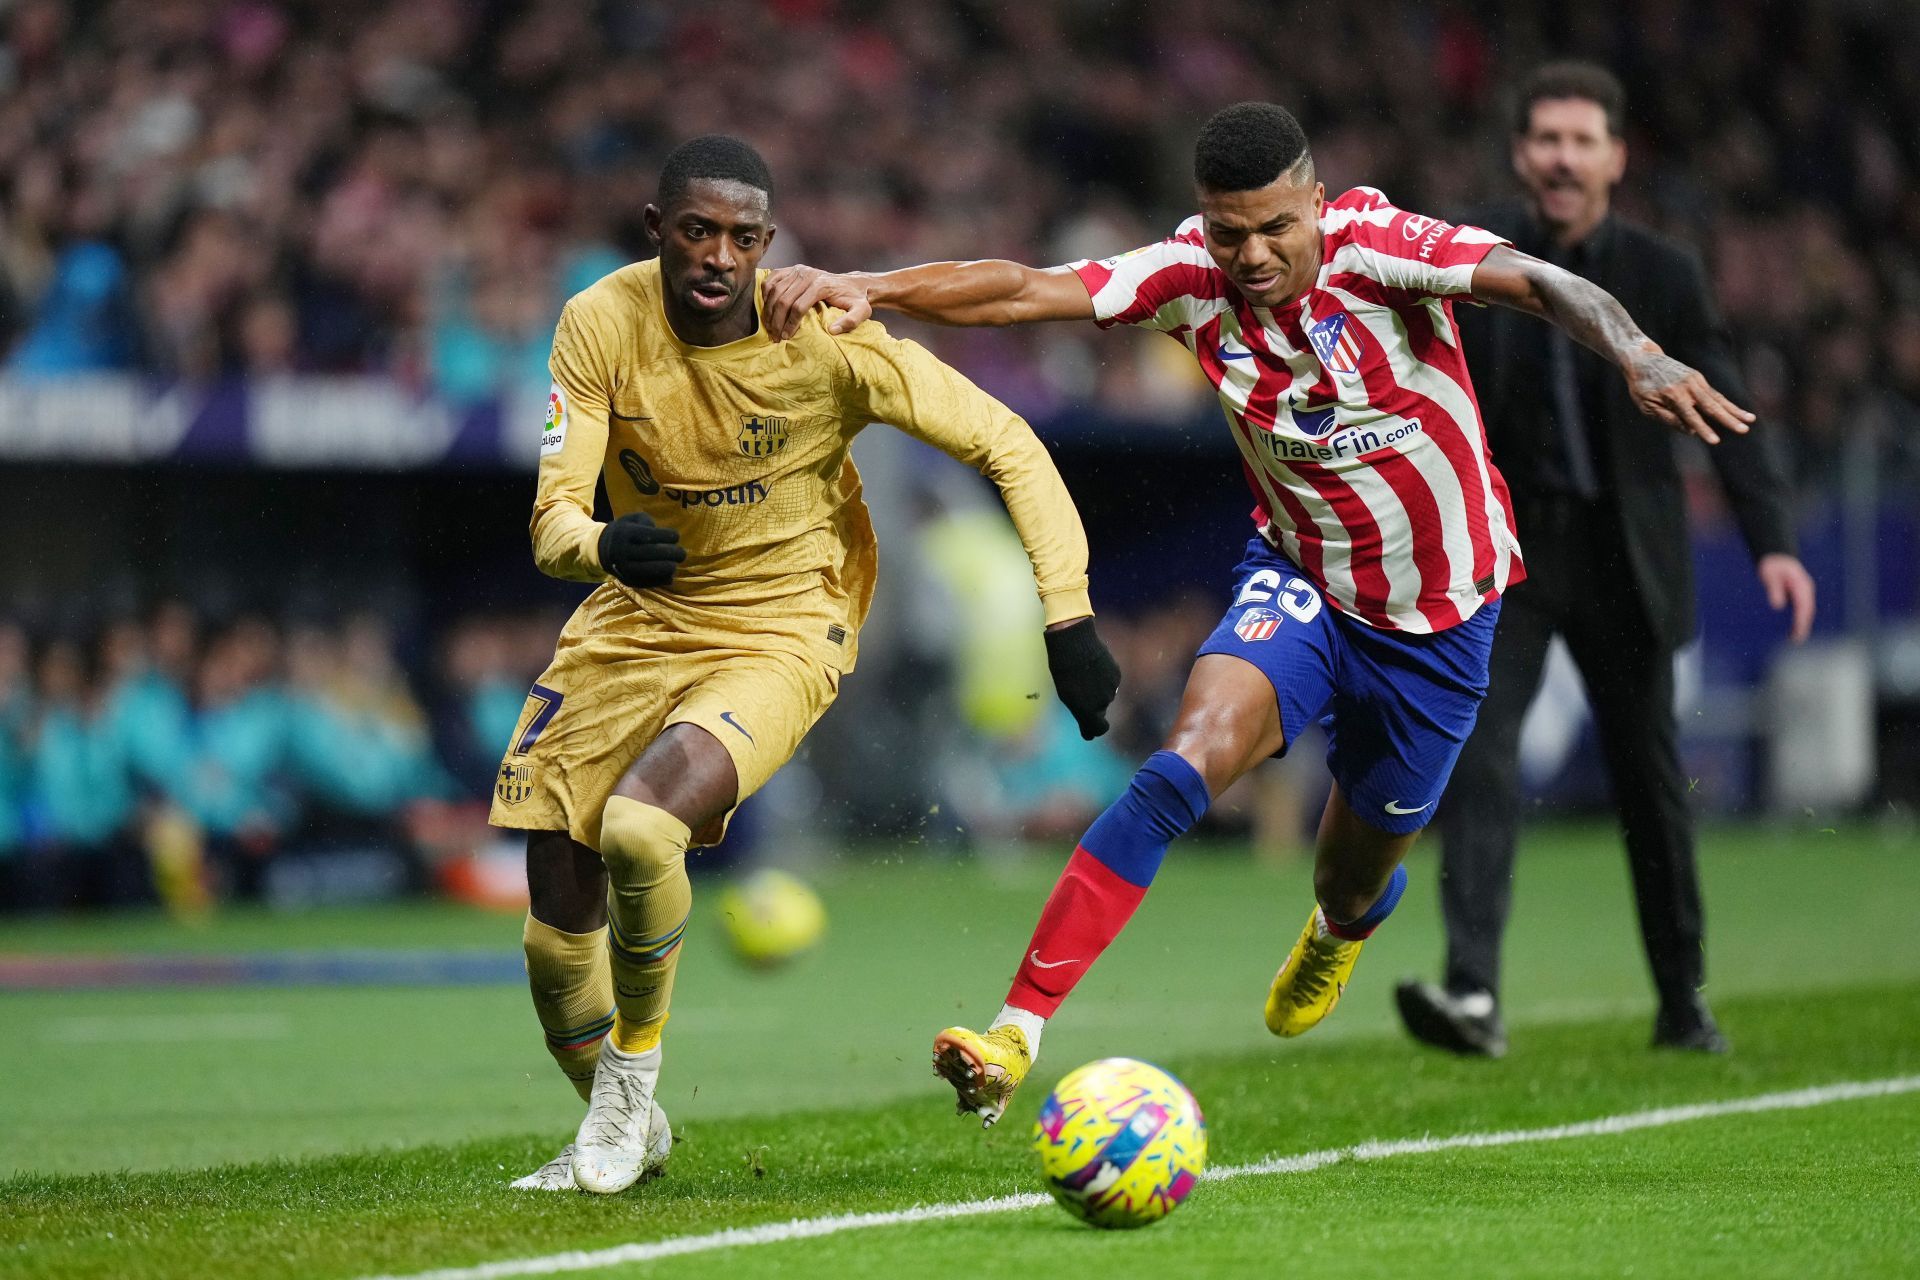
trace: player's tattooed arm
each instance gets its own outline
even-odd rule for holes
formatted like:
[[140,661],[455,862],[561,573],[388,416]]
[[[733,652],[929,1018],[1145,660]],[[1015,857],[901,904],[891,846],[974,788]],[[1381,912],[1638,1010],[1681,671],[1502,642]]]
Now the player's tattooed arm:
[[1039,269],[1004,260],[934,263],[883,273],[830,274],[804,265],[772,271],[765,284],[764,313],[769,335],[779,341],[792,336],[809,310],[823,303],[846,312],[829,326],[831,334],[846,334],[881,308],[922,320],[955,326],[1003,326],[1037,321],[1091,319],[1094,314],[1091,296],[1070,267]]
[[1507,306],[1549,321],[1621,369],[1637,408],[1644,414],[1711,444],[1719,444],[1718,430],[1746,433],[1755,416],[1723,396],[1696,370],[1669,356],[1639,327],[1611,293],[1573,273],[1504,245],[1494,248],[1473,271],[1472,294],[1478,300]]

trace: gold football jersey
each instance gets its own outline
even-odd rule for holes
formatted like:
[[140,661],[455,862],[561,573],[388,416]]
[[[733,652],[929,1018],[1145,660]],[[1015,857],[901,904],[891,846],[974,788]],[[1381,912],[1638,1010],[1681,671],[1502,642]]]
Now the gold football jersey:
[[566,580],[609,581],[596,555],[602,524],[593,518],[595,484],[602,475],[613,514],[641,511],[678,532],[689,557],[664,590],[635,590],[613,582],[662,623],[694,633],[708,631],[816,658],[839,670],[851,669],[878,570],[875,540],[848,445],[869,422],[888,423],[978,469],[998,486],[1030,559],[1048,623],[1089,615],[1086,539],[1072,500],[1043,446],[1022,419],[922,348],[871,321],[840,337],[826,331],[833,313],[817,308],[790,341],[774,343],[763,330],[717,348],[688,345],[675,336],[663,311],[661,270],[656,260],[623,267],[569,300],[556,331],[550,366],[552,377],[531,533],[540,570]]

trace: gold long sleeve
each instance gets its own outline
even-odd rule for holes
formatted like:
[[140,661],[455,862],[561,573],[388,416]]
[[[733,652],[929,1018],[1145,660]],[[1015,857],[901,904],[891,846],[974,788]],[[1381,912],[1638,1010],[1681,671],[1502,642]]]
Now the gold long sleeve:
[[536,564],[544,574],[565,580],[599,582],[608,578],[598,559],[598,541],[604,525],[593,517],[594,499],[608,441],[611,382],[593,355],[594,344],[582,342],[577,330],[579,322],[570,303],[556,330],[549,366],[553,382],[549,405],[549,420],[543,438],[530,532]]
[[877,324],[866,324],[837,340],[851,375],[844,402],[849,419],[889,424],[975,468],[996,485],[1031,562],[1046,622],[1050,624],[1092,615],[1088,586],[1088,545],[1076,507],[1047,450],[1023,419],[912,341],[895,339]]

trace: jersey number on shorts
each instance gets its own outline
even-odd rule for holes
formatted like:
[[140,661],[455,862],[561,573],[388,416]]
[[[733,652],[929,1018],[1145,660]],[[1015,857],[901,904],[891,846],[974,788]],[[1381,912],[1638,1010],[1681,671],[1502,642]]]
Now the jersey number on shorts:
[[541,707],[528,724],[513,751],[514,755],[524,755],[530,750],[559,709],[563,700],[563,694],[536,683],[531,686],[529,699],[540,703]]
[[1307,581],[1299,577],[1288,578],[1283,585],[1280,574],[1274,570],[1262,569],[1250,576],[1234,602],[1235,608],[1250,604],[1263,604],[1276,600],[1280,609],[1302,623],[1311,622],[1323,608],[1320,596]]

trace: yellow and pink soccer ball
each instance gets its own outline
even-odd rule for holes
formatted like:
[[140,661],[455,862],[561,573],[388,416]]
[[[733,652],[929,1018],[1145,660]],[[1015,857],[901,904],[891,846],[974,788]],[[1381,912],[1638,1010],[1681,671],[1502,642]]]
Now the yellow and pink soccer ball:
[[818,895],[800,879],[776,868],[763,868],[721,891],[719,904],[725,931],[734,954],[745,963],[757,969],[771,969],[787,963],[816,945],[825,933],[827,921],[824,905]]
[[1172,1075],[1148,1063],[1128,1058],[1107,1058],[1085,1065],[1063,1078],[1042,1105],[1031,1140],[1048,1190],[1067,1212],[1097,1227],[1133,1228],[1159,1221],[1185,1200],[1201,1177],[1207,1155],[1207,1132],[1201,1109],[1187,1088]]

